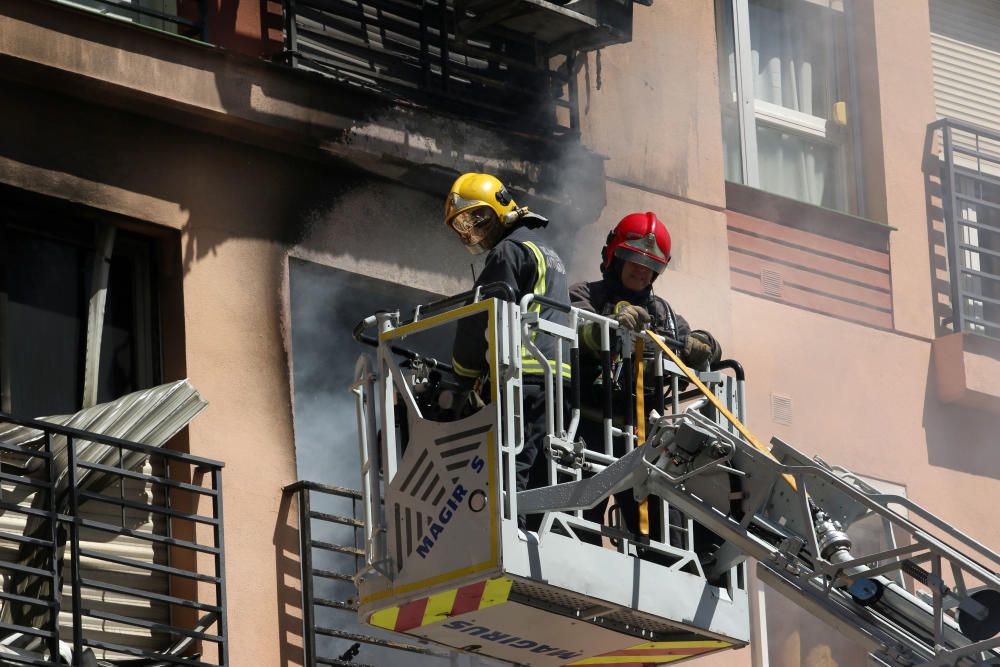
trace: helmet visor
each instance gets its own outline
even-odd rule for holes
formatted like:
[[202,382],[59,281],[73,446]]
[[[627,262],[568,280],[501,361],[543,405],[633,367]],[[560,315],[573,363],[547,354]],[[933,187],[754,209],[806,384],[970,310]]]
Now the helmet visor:
[[662,253],[656,252],[660,256],[653,255],[625,244],[621,244],[613,250],[615,256],[625,261],[630,261],[647,268],[657,274],[661,273],[667,267],[667,261],[662,257]]
[[477,206],[485,205],[484,201],[466,199],[456,192],[451,192],[446,202],[445,213],[446,220],[451,216],[453,212]]
[[466,246],[475,252],[481,252],[487,248],[483,243],[499,231],[500,223],[498,216],[489,206],[484,205],[470,208],[460,212],[450,219],[448,223]]

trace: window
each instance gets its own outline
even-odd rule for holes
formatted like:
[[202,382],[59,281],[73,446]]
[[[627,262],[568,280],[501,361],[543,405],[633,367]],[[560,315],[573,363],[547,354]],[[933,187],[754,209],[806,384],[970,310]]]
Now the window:
[[89,10],[124,21],[171,33],[204,39],[201,23],[201,3],[206,0],[55,0],[61,3]]
[[847,212],[856,212],[850,145],[848,92],[850,81],[843,0],[718,0],[719,67],[726,179],[819,206]]
[[[161,380],[154,254],[155,244],[149,238],[119,229],[106,220],[94,218],[78,209],[10,190],[0,191],[0,410],[21,417],[64,415],[153,386]],[[185,493],[150,481],[111,474],[88,488],[95,494],[70,510],[89,523],[80,527],[81,547],[95,555],[81,563],[81,576],[96,586],[85,585],[84,625],[91,640],[98,627],[101,641],[152,653],[172,641],[161,629],[171,624],[172,604],[156,596],[170,591],[170,576],[159,568],[170,565],[174,551],[162,545],[163,536],[180,536],[190,528],[186,522],[148,509],[150,504],[170,507],[189,500]],[[0,562],[19,563],[19,535],[37,536],[25,512],[47,508],[48,494],[34,493],[37,482],[23,481],[37,473],[29,459],[7,450],[0,459],[4,477],[0,498],[8,507],[1,519]],[[154,454],[133,471],[164,477],[179,470]],[[41,606],[27,603],[17,617],[23,622],[42,623]],[[72,563],[67,549],[61,557],[66,611]],[[105,585],[123,586],[147,593],[102,594],[99,589]],[[109,613],[140,620],[106,624],[93,619]],[[62,633],[70,632],[71,615],[59,614]],[[98,658],[120,657],[112,648],[96,651]],[[123,556],[140,565],[124,567],[113,560]],[[0,630],[5,642],[17,642],[16,634]],[[29,582],[26,595],[46,597]],[[124,459],[114,455],[112,466],[125,465]],[[5,594],[10,594],[15,584],[7,580]],[[40,546],[38,552],[45,559],[46,548]],[[103,420],[120,418],[121,411]]]
[[[0,205],[0,406],[0,410],[29,417],[71,413],[96,402],[104,402],[157,383],[159,359],[151,260],[152,246],[147,239],[95,223],[33,206],[30,210]],[[106,262],[107,271],[94,270]]]

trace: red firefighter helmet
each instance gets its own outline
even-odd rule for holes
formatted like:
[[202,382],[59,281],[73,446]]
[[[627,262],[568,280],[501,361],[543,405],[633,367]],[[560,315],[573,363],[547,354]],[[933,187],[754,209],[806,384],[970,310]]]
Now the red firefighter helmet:
[[623,218],[609,234],[602,255],[602,271],[606,271],[610,266],[614,257],[633,262],[651,269],[657,275],[665,269],[670,259],[671,239],[665,224],[652,212],[629,214]]

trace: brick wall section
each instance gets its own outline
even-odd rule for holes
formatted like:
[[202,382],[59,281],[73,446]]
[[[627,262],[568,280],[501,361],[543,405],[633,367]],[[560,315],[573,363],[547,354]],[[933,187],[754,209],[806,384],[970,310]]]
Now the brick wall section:
[[850,321],[885,329],[892,329],[892,303],[889,254],[731,211],[726,211],[729,248],[731,286],[735,290]]

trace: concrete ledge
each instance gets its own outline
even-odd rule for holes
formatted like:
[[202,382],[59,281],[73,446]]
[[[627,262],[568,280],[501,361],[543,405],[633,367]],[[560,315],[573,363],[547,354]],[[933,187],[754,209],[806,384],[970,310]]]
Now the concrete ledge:
[[473,119],[455,116],[444,108],[425,108],[344,85],[316,73],[299,70],[49,2],[0,3],[0,81],[11,80],[94,104],[118,109],[274,151],[318,161],[335,160],[412,188],[436,194],[443,193],[460,172],[485,170],[499,175],[518,196],[527,195],[525,203],[545,202],[541,208],[569,207],[566,217],[588,222],[605,206],[604,158],[583,146],[574,134],[550,136],[511,132]]
[[938,398],[945,403],[961,405],[1000,413],[1000,341],[967,333],[955,333],[936,339],[931,346],[935,372]]

